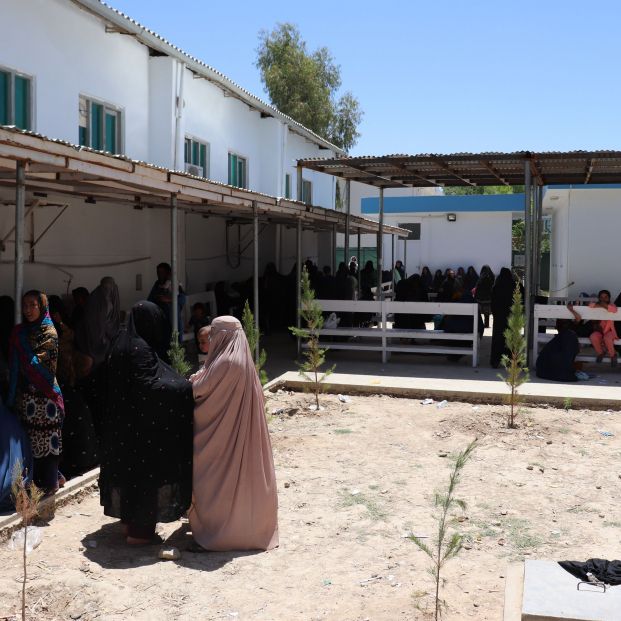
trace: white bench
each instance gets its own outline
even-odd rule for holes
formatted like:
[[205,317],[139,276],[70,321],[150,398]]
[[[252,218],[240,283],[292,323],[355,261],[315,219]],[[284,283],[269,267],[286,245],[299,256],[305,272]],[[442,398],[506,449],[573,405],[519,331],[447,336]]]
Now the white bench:
[[[536,304],[534,307],[534,332],[532,357],[531,359],[534,365],[540,350],[540,346],[550,341],[555,335],[547,332],[539,332],[538,328],[542,320],[546,325],[550,320],[565,319],[573,320],[574,318],[571,312],[565,306],[557,305],[544,305]],[[621,309],[616,313],[612,313],[600,308],[590,308],[587,306],[581,306],[575,305],[573,309],[585,320],[604,320],[621,321]],[[596,358],[595,354],[580,354],[576,359],[580,361],[590,362],[594,362]],[[590,339],[586,337],[579,337],[579,343],[582,345],[591,346]],[[615,345],[621,345],[621,339],[615,340]]]
[[[417,353],[428,353],[450,355],[467,355],[472,357],[472,366],[476,367],[478,363],[478,332],[479,310],[477,303],[396,302],[388,300],[380,301],[317,300],[324,312],[347,313],[361,313],[373,315],[378,327],[348,327],[326,328],[321,330],[319,343],[322,348],[330,349],[374,351],[382,352],[382,363],[388,360],[392,352]],[[406,329],[394,329],[390,317],[395,314],[471,316],[473,320],[473,331],[466,333],[448,333],[441,330]],[[464,347],[452,347],[443,345],[441,341],[464,341]],[[326,336],[351,337],[346,341],[325,341]],[[407,340],[416,342],[403,342]]]
[[216,299],[214,291],[207,291],[194,294],[186,295],[186,301],[184,309],[184,333],[181,341],[186,342],[194,340],[194,331],[187,331],[188,323],[190,319],[192,306],[197,303],[209,304],[209,312],[212,318],[217,316],[217,310]]

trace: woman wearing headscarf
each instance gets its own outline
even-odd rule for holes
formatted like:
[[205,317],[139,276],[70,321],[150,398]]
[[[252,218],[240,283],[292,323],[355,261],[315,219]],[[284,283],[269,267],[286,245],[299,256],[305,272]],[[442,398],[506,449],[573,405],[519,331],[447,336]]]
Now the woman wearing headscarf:
[[504,333],[507,327],[513,301],[513,297],[515,286],[515,282],[511,272],[508,268],[503,267],[500,272],[493,287],[491,297],[491,311],[493,318],[493,326],[490,359],[490,365],[494,368],[499,368],[503,353],[509,353],[506,347]]
[[62,391],[65,408],[65,418],[63,424],[63,451],[60,465],[63,475],[67,478],[71,478],[85,472],[99,463],[97,438],[90,409],[84,398],[75,388],[75,366],[74,333],[67,323],[68,314],[60,297],[52,295],[49,299],[49,312],[59,337],[59,352],[57,368],[57,378]]
[[14,506],[11,493],[12,478],[16,464],[21,464],[22,472],[29,481],[32,475],[32,457],[29,439],[18,419],[3,403],[0,398],[0,512],[13,510]]
[[15,305],[13,299],[8,296],[0,296],[0,397],[6,398],[8,390],[9,374],[9,346],[10,336],[14,326]]
[[491,311],[491,301],[492,291],[495,281],[494,273],[488,265],[484,265],[481,269],[479,278],[475,290],[474,296],[476,301],[479,303],[481,311],[484,317],[484,324],[486,328],[489,327],[489,319]]
[[468,290],[472,291],[476,287],[479,277],[479,276],[474,267],[472,265],[467,268],[465,279],[465,286]]
[[432,288],[433,280],[433,276],[428,266],[423,266],[421,273],[421,281],[424,288],[428,291]]
[[278,546],[277,494],[272,451],[265,415],[263,393],[246,337],[239,321],[233,317],[223,316],[215,319],[211,325],[209,355],[202,368],[191,377],[195,402],[194,427],[193,501],[189,516],[194,539],[203,549],[216,551],[261,549],[266,550]]
[[104,362],[114,340],[118,333],[120,324],[120,301],[118,288],[113,278],[106,276],[90,295],[86,304],[83,319],[78,328],[76,335],[76,348],[90,360],[87,364],[86,374],[88,374]]
[[431,288],[432,291],[438,293],[443,285],[444,280],[444,276],[441,270],[437,269],[434,275]]
[[62,393],[56,378],[56,370],[58,355],[58,336],[49,314],[47,297],[39,291],[31,290],[24,295],[22,301],[22,312],[24,321],[14,328],[10,340],[10,380],[8,405],[15,408],[30,439],[34,459],[33,478],[35,484],[47,494],[54,494],[58,488],[58,468],[62,447],[62,424],[64,416],[64,405]]
[[113,278],[105,277],[89,296],[81,323],[78,326],[75,336],[75,347],[76,351],[75,364],[76,375],[79,381],[77,387],[87,402],[91,410],[93,421],[97,435],[101,435],[100,420],[104,414],[102,407],[103,395],[106,389],[105,364],[106,358],[119,331],[120,323],[120,304],[118,288]]
[[165,338],[166,319],[162,310],[154,303],[143,301],[134,305],[126,328],[121,331],[114,344],[108,362],[108,385],[105,414],[102,420],[100,499],[105,515],[120,518],[125,527],[128,544],[147,544],[154,538],[156,523],[176,521],[190,506],[192,483],[192,424],[193,402],[191,385],[161,359],[169,344]]

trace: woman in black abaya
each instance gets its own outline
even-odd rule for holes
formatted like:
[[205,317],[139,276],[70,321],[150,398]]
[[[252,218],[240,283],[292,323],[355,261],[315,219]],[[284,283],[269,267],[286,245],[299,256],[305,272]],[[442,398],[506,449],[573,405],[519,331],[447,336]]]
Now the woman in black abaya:
[[100,497],[106,515],[119,518],[126,527],[128,544],[147,544],[154,538],[156,522],[169,522],[177,520],[190,507],[192,487],[193,420],[194,402],[191,384],[162,360],[168,345],[166,336],[169,332],[163,311],[155,304],[144,301],[133,306],[127,327],[120,332],[109,357],[106,414],[102,421]]
[[508,353],[506,349],[504,333],[507,327],[512,304],[515,282],[511,272],[508,268],[503,267],[500,272],[493,287],[491,297],[491,311],[493,318],[493,325],[490,360],[490,365],[494,368],[498,368],[500,364],[503,353]]

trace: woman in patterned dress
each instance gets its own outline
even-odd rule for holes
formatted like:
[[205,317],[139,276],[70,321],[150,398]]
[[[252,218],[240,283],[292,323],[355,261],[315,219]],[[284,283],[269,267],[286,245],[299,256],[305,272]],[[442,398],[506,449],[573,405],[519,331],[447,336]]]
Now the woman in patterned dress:
[[58,336],[49,314],[47,297],[39,291],[31,290],[24,295],[22,301],[23,322],[14,328],[10,340],[10,380],[8,404],[16,410],[30,439],[34,460],[32,481],[47,494],[54,494],[58,488],[58,466],[62,449],[62,424],[64,416],[64,404],[62,394],[56,378],[56,368],[58,356]]

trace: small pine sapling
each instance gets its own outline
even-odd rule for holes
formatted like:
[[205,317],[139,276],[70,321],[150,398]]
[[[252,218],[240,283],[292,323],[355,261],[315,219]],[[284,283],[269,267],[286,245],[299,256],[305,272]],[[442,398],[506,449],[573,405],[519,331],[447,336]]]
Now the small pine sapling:
[[11,491],[17,513],[21,516],[24,531],[22,555],[23,565],[21,609],[22,621],[26,621],[26,600],[28,528],[31,522],[39,513],[39,508],[40,502],[44,494],[33,482],[27,485],[26,478],[28,473],[24,471],[23,464],[19,461],[14,464],[12,472]]
[[[261,333],[255,324],[254,316],[250,309],[248,301],[246,301],[242,316],[242,323],[252,356],[254,357],[257,347],[260,342]],[[266,362],[266,353],[264,349],[260,351],[258,360],[255,360],[255,367],[260,379],[261,385],[265,385],[268,381],[267,373],[263,368]]]
[[187,361],[185,350],[183,346],[179,341],[179,334],[177,331],[173,331],[170,346],[170,348],[167,353],[170,360],[170,365],[177,373],[183,377],[186,377],[192,368],[191,364]]
[[513,300],[507,326],[504,332],[505,344],[509,353],[502,356],[501,363],[506,371],[506,375],[498,375],[509,386],[510,392],[508,399],[510,410],[508,421],[508,428],[516,428],[515,419],[516,411],[520,401],[518,390],[520,386],[529,380],[529,372],[527,366],[527,345],[525,336],[523,332],[525,324],[525,316],[519,284],[516,284],[513,296]]
[[299,365],[300,373],[310,384],[310,391],[315,395],[315,406],[318,412],[320,408],[319,401],[319,395],[322,391],[322,384],[334,369],[334,365],[322,373],[321,368],[325,361],[325,350],[319,347],[319,335],[324,323],[323,310],[315,298],[315,294],[311,286],[308,272],[305,267],[302,272],[301,287],[301,307],[298,314],[306,325],[305,328],[290,327],[291,332],[297,337],[307,339],[303,363]]
[[451,559],[456,557],[462,548],[463,540],[463,535],[449,530],[451,525],[456,523],[455,519],[451,517],[451,511],[456,507],[465,510],[467,504],[462,500],[455,498],[455,492],[460,480],[462,471],[472,454],[477,444],[476,438],[461,452],[455,457],[447,488],[443,493],[438,492],[434,493],[434,506],[437,511],[436,516],[438,528],[435,541],[428,546],[421,538],[414,535],[409,537],[431,560],[430,573],[434,579],[435,585],[435,621],[439,619],[445,602],[440,599],[440,586],[443,581],[441,575],[444,565]]

